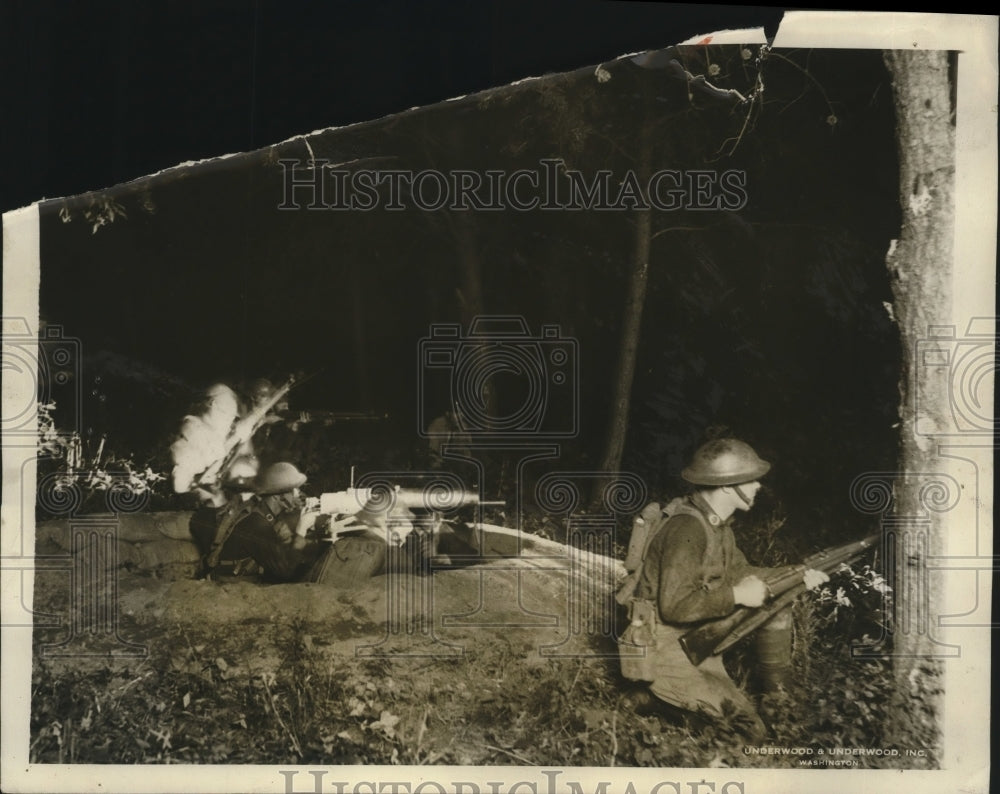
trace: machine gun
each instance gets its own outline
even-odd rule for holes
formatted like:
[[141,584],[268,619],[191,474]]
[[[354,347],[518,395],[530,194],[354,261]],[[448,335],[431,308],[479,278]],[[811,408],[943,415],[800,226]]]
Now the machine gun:
[[[474,491],[451,487],[449,483],[433,480],[424,488],[411,488],[382,484],[371,487],[354,487],[352,470],[351,486],[341,491],[324,493],[316,500],[310,500],[307,509],[317,515],[317,525],[323,528],[322,539],[334,542],[343,535],[368,529],[384,531],[389,541],[400,545],[414,530],[433,531],[440,525],[444,515],[472,505],[489,506],[503,506],[505,501],[484,500]],[[329,516],[322,523],[318,523],[319,516]]]
[[810,556],[802,564],[776,569],[773,575],[764,580],[770,599],[759,607],[740,606],[728,616],[704,623],[690,630],[679,638],[679,642],[692,664],[698,665],[708,657],[722,653],[750,634],[772,617],[792,603],[805,589],[803,574],[807,569],[815,569],[830,574],[843,564],[859,556],[877,543],[881,536],[875,533],[861,540],[836,547],[832,547]]

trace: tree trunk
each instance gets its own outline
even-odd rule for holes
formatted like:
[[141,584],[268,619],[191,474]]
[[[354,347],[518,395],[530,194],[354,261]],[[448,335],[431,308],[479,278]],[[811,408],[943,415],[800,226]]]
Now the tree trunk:
[[900,163],[900,196],[903,223],[900,238],[887,255],[894,296],[894,309],[903,347],[903,369],[900,382],[901,451],[900,469],[893,484],[894,505],[886,517],[886,550],[892,561],[895,597],[892,621],[893,650],[900,695],[917,696],[925,675],[933,669],[930,659],[943,655],[931,635],[930,604],[941,603],[937,580],[928,576],[927,557],[941,554],[945,513],[928,504],[928,479],[935,479],[943,466],[933,434],[945,432],[951,423],[948,366],[932,366],[917,357],[924,348],[917,345],[935,334],[935,329],[955,324],[951,314],[954,220],[954,140],[947,53],[934,51],[886,51],[883,57],[893,81]]
[[[618,360],[605,451],[598,470],[608,475],[597,480],[591,502],[592,509],[597,509],[602,499],[604,489],[614,474],[620,470],[628,427],[630,402],[648,280],[652,218],[650,209],[637,209],[636,214],[633,241],[633,257],[630,270],[628,291],[622,319]],[[639,137],[639,157],[637,174],[644,200],[649,201],[645,193],[651,173],[651,146],[650,123],[645,123]]]

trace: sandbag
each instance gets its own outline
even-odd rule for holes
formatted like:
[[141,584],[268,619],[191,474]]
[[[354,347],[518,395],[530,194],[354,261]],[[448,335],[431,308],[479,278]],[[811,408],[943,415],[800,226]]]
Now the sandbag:
[[[197,548],[193,542],[177,540],[163,539],[145,543],[134,544],[137,554],[136,564],[142,569],[149,570],[165,565],[184,564],[195,565],[200,562],[200,555]],[[120,544],[120,554],[123,547],[130,544]]]

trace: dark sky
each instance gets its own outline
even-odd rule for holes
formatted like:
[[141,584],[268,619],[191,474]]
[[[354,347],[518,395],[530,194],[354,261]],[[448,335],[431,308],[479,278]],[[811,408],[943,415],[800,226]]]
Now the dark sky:
[[255,148],[320,128],[357,122],[540,74],[571,69],[639,50],[661,47],[722,26],[776,25],[781,9],[644,2],[492,0],[471,3],[386,1],[358,2],[277,0],[140,2],[129,0],[80,3],[55,0],[3,0],[0,4],[0,57],[4,66],[3,178],[0,206],[4,211],[46,197],[70,195],[115,184],[185,161]]

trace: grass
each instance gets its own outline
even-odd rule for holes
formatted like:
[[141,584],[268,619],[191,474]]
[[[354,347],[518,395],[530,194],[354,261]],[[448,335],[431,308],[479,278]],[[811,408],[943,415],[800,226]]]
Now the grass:
[[[460,659],[378,657],[365,661],[331,655],[322,641],[322,626],[299,624],[265,629],[265,635],[220,638],[194,635],[189,627],[152,642],[148,659],[131,662],[98,661],[69,668],[37,658],[33,678],[30,759],[37,763],[246,763],[657,766],[799,766],[799,757],[748,755],[739,728],[725,722],[696,726],[658,716],[639,716],[622,701],[624,687],[614,659],[593,657],[554,659],[529,666],[513,644],[495,641],[475,643]],[[808,601],[796,609],[795,663],[798,671],[787,694],[765,697],[759,710],[773,730],[765,745],[820,748],[925,748],[924,758],[857,757],[860,767],[936,767],[937,759],[934,707],[939,671],[926,669],[924,698],[898,697],[889,657],[850,661],[841,637],[823,634],[824,626]],[[736,679],[746,675],[747,650],[739,647],[728,661]],[[263,665],[254,651],[264,643],[281,650],[271,664]]]

